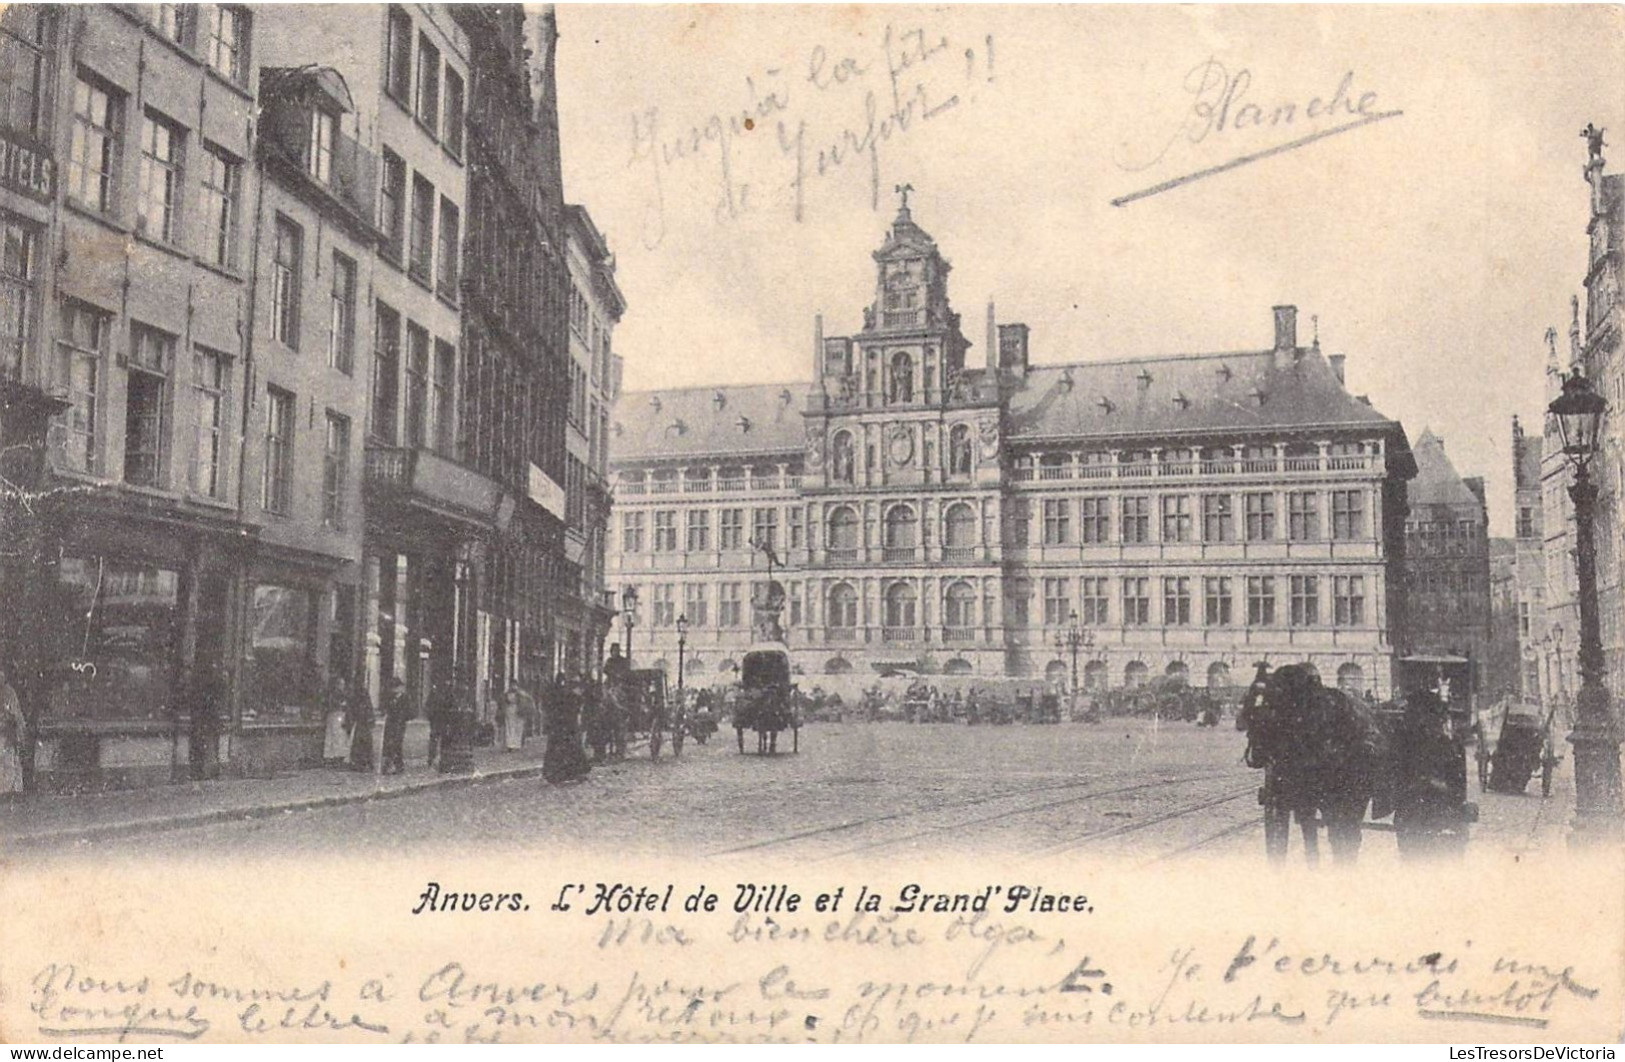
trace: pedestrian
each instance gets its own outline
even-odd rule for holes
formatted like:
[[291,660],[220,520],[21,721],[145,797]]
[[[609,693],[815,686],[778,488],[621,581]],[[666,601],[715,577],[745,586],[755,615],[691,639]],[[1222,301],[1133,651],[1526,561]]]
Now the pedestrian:
[[399,774],[404,772],[404,744],[405,728],[409,713],[409,706],[406,686],[398,677],[391,681],[384,705],[385,725],[383,740],[383,758],[381,774]]
[[347,760],[350,749],[350,736],[346,729],[346,719],[349,696],[348,683],[343,675],[335,674],[331,677],[325,701],[325,728],[323,752],[324,762],[330,766],[340,766]]
[[345,729],[349,739],[349,766],[354,771],[371,773],[375,766],[373,735],[374,725],[374,709],[370,693],[364,680],[359,678],[354,688],[350,690],[346,703]]
[[579,723],[579,716],[585,685],[580,680],[570,683],[560,671],[544,691],[544,720],[547,744],[543,764],[543,775],[546,780],[556,784],[581,779],[591,770],[582,746]]
[[23,792],[22,754],[27,733],[27,727],[18,693],[10,683],[4,665],[0,665],[0,801],[14,800]]
[[428,708],[428,718],[430,729],[429,766],[438,768],[443,754],[447,735],[455,709],[455,692],[451,683],[442,678],[431,683]]
[[196,781],[209,780],[218,777],[218,743],[221,730],[220,725],[221,690],[215,666],[211,663],[195,663],[183,687],[181,706],[188,716],[189,726],[189,763],[192,779]]
[[519,713],[524,737],[542,738],[543,734],[538,699],[522,684],[515,687],[519,705]]
[[505,751],[519,751],[523,745],[524,720],[519,687],[515,684],[505,691],[503,698],[502,722],[504,739],[503,744]]

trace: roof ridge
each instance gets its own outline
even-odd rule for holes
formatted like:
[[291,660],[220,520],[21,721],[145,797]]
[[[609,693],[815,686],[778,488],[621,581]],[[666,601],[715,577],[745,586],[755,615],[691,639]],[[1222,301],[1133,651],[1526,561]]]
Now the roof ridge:
[[620,394],[622,398],[634,395],[663,394],[668,395],[695,392],[735,391],[758,388],[776,388],[781,389],[800,386],[810,386],[810,381],[788,381],[736,384],[691,385],[682,387],[623,389]]
[[[1044,362],[1032,362],[1032,369],[1064,369],[1103,366],[1134,365],[1180,361],[1218,360],[1226,358],[1255,357],[1273,354],[1272,350],[1235,350],[1216,352],[1163,354],[1058,363]],[[1311,348],[1298,348],[1307,353]]]

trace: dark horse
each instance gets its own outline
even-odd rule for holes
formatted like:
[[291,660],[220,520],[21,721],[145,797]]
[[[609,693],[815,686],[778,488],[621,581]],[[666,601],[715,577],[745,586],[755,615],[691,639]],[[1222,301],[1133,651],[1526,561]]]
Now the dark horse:
[[[1266,772],[1260,800],[1265,810],[1266,853],[1273,862],[1286,858],[1291,818],[1295,815],[1302,831],[1308,862],[1318,863],[1318,826],[1325,823],[1335,863],[1354,862],[1361,844],[1361,825],[1368,805],[1379,793],[1385,750],[1383,732],[1372,707],[1342,691],[1323,686],[1315,669],[1309,664],[1284,665],[1272,671],[1261,662],[1236,722],[1249,735],[1245,762]],[[1379,806],[1377,818],[1390,810]]]

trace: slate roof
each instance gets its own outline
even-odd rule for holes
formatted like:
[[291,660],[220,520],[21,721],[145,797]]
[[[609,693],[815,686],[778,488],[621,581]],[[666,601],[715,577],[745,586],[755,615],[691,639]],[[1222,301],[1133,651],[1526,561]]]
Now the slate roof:
[[1424,505],[1458,507],[1479,510],[1481,506],[1479,499],[1466,485],[1447,455],[1444,444],[1431,430],[1425,429],[1412,446],[1417,465],[1417,475],[1407,483],[1407,501],[1413,511]]
[[800,382],[724,387],[704,387],[623,393],[614,408],[610,452],[614,463],[639,460],[710,457],[737,458],[755,455],[796,453],[805,449],[804,408],[808,385]]
[[1376,410],[1348,393],[1318,349],[1289,352],[1262,351],[1168,356],[1033,367],[1010,403],[1009,434],[1014,442],[1065,438],[1149,435],[1172,436],[1320,428],[1331,426],[1378,427],[1393,423]]

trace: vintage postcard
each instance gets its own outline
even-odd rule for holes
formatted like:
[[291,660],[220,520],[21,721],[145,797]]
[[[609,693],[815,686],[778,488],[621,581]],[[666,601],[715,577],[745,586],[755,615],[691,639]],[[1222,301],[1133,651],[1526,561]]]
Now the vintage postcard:
[[1625,25],[1617,6],[902,6],[11,4],[0,13],[0,897],[0,1041],[57,1045],[271,1042],[1366,1042],[1618,1044],[1625,1030],[1625,906],[1619,698],[1625,694],[1625,96]]

